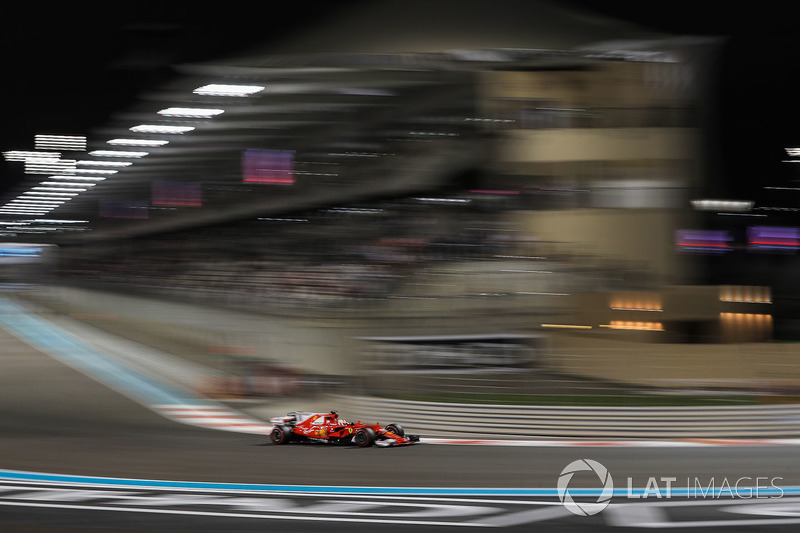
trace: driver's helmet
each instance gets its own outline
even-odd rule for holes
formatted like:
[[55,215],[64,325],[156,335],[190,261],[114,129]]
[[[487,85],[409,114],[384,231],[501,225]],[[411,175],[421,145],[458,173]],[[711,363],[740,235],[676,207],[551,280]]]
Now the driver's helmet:
[[336,419],[338,419],[338,412],[335,410],[331,410],[333,411],[330,411],[331,418]]

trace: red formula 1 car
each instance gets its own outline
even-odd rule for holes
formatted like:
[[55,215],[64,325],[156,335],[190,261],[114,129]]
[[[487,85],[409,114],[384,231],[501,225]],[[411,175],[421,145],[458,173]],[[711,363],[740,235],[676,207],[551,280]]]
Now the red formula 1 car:
[[420,440],[418,435],[406,435],[403,427],[397,424],[389,424],[382,428],[379,424],[370,425],[360,422],[350,423],[338,416],[336,410],[329,413],[291,412],[284,416],[271,418],[271,423],[275,425],[269,437],[274,444],[286,444],[292,442],[317,442],[347,444],[354,444],[360,447],[367,447],[373,444],[384,447],[414,444]]

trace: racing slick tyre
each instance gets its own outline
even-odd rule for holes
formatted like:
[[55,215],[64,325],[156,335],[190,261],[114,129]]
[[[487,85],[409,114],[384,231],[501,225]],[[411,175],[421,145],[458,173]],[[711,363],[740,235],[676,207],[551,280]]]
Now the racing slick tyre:
[[284,444],[288,443],[290,439],[291,431],[288,427],[284,426],[275,426],[270,434],[271,441],[275,444]]
[[386,430],[391,432],[401,437],[405,437],[405,432],[403,427],[401,425],[397,424],[388,424],[385,428]]
[[375,440],[375,435],[374,431],[370,428],[359,428],[356,432],[353,438],[353,442],[360,447],[368,447],[372,445]]

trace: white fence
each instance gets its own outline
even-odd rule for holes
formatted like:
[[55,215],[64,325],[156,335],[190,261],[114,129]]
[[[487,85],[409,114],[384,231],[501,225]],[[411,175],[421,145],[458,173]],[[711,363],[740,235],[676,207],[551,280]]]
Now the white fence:
[[426,434],[468,434],[475,437],[490,438],[494,436],[541,437],[638,438],[751,438],[800,436],[800,405],[773,405],[701,407],[579,407],[557,406],[512,406],[419,402],[360,397],[341,397],[339,406],[357,415],[365,422],[398,423],[407,427],[410,431]]

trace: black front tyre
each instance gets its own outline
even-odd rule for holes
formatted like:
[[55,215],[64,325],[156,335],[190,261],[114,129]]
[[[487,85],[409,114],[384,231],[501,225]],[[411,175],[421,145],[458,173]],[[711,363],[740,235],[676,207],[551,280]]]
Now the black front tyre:
[[388,424],[385,428],[386,430],[391,432],[399,436],[400,437],[404,437],[405,433],[404,429],[401,425],[397,424]]
[[275,426],[270,434],[271,441],[275,444],[285,444],[289,442],[291,433],[290,429],[284,426]]
[[360,447],[368,447],[373,444],[375,439],[375,435],[372,429],[368,428],[362,428],[357,430],[353,438],[353,442]]

